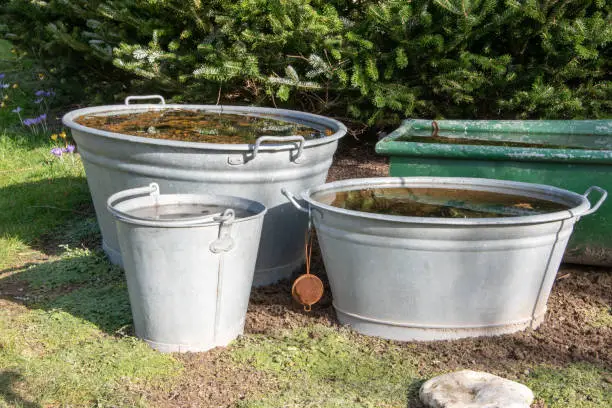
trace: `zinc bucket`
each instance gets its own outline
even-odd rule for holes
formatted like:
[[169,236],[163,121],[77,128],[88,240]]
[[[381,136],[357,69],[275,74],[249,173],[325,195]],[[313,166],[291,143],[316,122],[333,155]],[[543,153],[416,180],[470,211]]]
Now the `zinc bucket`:
[[[594,185],[582,195],[552,186],[490,179],[426,177],[389,177],[337,181],[312,188],[300,194],[308,208],[303,208],[288,190],[283,192],[295,206],[311,215],[317,234],[338,320],[363,334],[404,341],[429,341],[504,334],[539,326],[544,319],[547,303],[563,254],[576,222],[597,210],[606,199],[608,192]],[[368,211],[379,203],[383,209],[392,210],[392,203],[383,197],[409,197],[403,203],[443,208],[454,216],[431,215],[421,212],[408,216],[401,213]],[[358,210],[350,206],[339,206],[338,197],[351,194],[365,197]],[[471,211],[484,208],[488,211],[482,218],[468,217]],[[593,191],[601,196],[592,206],[589,199]],[[550,210],[535,211],[540,204],[550,206]]]
[[157,184],[152,182],[149,186],[121,191],[108,198],[107,207],[116,220],[117,234],[124,266],[136,335],[157,350],[164,352],[204,351],[219,346],[225,346],[243,332],[264,216],[266,212],[265,206],[257,202],[237,197],[194,194],[161,194]]

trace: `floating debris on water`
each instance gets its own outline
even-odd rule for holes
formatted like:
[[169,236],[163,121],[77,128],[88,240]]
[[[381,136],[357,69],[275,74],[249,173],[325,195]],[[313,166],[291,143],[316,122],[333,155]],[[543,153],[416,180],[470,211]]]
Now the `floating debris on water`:
[[260,136],[302,136],[307,140],[322,138],[329,136],[334,132],[330,129],[321,130],[295,123],[284,121],[272,116],[218,113],[184,109],[165,109],[126,114],[115,114],[111,112],[100,114],[82,116],[74,120],[79,124],[92,128],[118,133],[151,138],[193,142],[232,144],[254,143]]
[[571,207],[554,202],[522,196],[482,191],[442,188],[377,188],[345,191],[321,196],[318,200],[336,207],[363,212],[393,215],[420,217],[455,218],[489,218],[527,216],[556,212],[566,210]]

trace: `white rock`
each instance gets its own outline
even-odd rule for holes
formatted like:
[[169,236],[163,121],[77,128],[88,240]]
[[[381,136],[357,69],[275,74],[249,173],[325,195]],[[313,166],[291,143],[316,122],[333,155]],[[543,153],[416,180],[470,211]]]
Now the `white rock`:
[[429,407],[434,408],[529,408],[534,398],[533,392],[525,385],[487,373],[468,370],[464,370],[435,377],[422,384],[419,394],[421,401]]

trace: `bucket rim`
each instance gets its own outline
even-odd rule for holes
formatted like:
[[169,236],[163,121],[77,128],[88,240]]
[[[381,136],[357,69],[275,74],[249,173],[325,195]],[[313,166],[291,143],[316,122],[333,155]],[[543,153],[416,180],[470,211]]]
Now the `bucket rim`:
[[[175,109],[198,110],[219,113],[233,114],[238,113],[258,115],[276,115],[279,120],[299,124],[323,126],[331,129],[334,133],[324,138],[308,140],[304,141],[304,149],[334,142],[345,136],[347,132],[346,126],[337,120],[320,115],[299,111],[273,108],[230,105],[167,104],[137,104],[133,105],[117,104],[82,108],[68,112],[62,118],[62,123],[70,129],[107,138],[135,143],[206,150],[215,150],[249,152],[253,150],[255,144],[230,144],[180,141],[136,136],[102,130],[81,125],[75,122],[76,118],[89,114],[109,112],[119,112],[132,113],[142,111]],[[281,151],[294,149],[295,142],[287,141],[286,143],[274,144],[261,144],[259,151]]]
[[228,205],[227,209],[243,209],[253,211],[257,211],[252,215],[231,219],[230,224],[246,222],[259,218],[264,217],[267,212],[267,207],[260,202],[241,197],[223,195],[203,194],[170,194],[165,194],[134,197],[126,199],[111,207],[107,206],[107,209],[116,220],[125,223],[144,227],[157,228],[189,228],[202,227],[220,224],[222,222],[227,222],[218,218],[222,216],[223,211],[217,213],[191,219],[169,219],[155,220],[132,216],[119,208],[126,203],[130,202],[134,203],[139,201],[143,203],[142,208],[147,206],[143,204],[147,202],[152,204],[160,200],[165,202],[160,205],[171,205],[176,201],[191,201],[195,203],[206,205],[223,205],[219,202],[235,201],[241,204],[232,206]]
[[[589,211],[591,205],[587,197],[571,191],[547,185],[506,180],[479,178],[451,177],[379,177],[342,180],[332,182],[313,187],[301,193],[302,199],[306,201],[311,209],[325,211],[358,218],[406,224],[454,225],[465,226],[510,225],[538,224],[565,220],[582,216]],[[312,198],[316,194],[352,190],[360,188],[372,188],[411,187],[411,186],[459,188],[485,191],[494,189],[503,194],[499,189],[512,189],[512,194],[522,196],[521,191],[525,193],[530,192],[557,198],[557,202],[561,201],[565,203],[571,200],[574,204],[570,209],[543,214],[511,217],[479,218],[457,218],[423,217],[377,214],[339,208],[323,203]]]

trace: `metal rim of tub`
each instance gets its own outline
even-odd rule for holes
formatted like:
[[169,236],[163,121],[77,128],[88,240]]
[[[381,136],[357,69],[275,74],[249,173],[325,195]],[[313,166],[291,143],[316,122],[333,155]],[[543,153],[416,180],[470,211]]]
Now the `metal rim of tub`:
[[[206,105],[184,104],[166,104],[164,97],[157,95],[137,97],[127,97],[124,104],[84,108],[72,111],[63,116],[62,121],[65,126],[75,130],[90,133],[107,138],[148,144],[210,150],[252,152],[255,145],[259,151],[282,151],[295,149],[294,144],[286,142],[299,142],[301,148],[308,148],[333,142],[338,140],[346,134],[347,130],[346,126],[337,120],[314,114],[291,110],[272,108],[243,106]],[[248,114],[252,116],[265,115],[283,116],[280,120],[306,125],[318,129],[323,125],[331,129],[334,133],[323,138],[310,140],[289,140],[290,135],[278,137],[260,136],[271,141],[287,141],[281,144],[230,144],[180,141],[163,139],[149,138],[106,131],[81,125],[74,120],[79,117],[90,114],[100,114],[118,112],[128,110],[137,111],[166,110],[169,109],[182,109],[224,114]],[[142,100],[151,99],[160,99],[160,104],[130,104],[130,101],[136,99]]]
[[[577,217],[581,217],[595,212],[605,200],[608,192],[596,186],[590,187],[583,195],[559,188],[539,184],[490,179],[475,178],[431,177],[382,177],[342,180],[333,182],[314,187],[301,193],[301,198],[309,204],[309,208],[321,208],[331,212],[375,220],[405,223],[456,225],[501,225],[534,224],[557,221]],[[526,196],[539,197],[550,200],[552,194],[561,203],[568,205],[568,201],[574,201],[571,209],[544,214],[503,218],[446,218],[402,216],[371,213],[344,209],[325,204],[312,198],[316,194],[337,192],[364,188],[375,188],[414,187],[420,184],[429,186],[433,183],[439,184],[440,188],[456,188],[469,189],[473,187],[487,188],[488,191]],[[595,190],[600,193],[601,197],[595,205],[591,206],[588,195]],[[299,205],[291,192],[282,191],[295,205]]]

